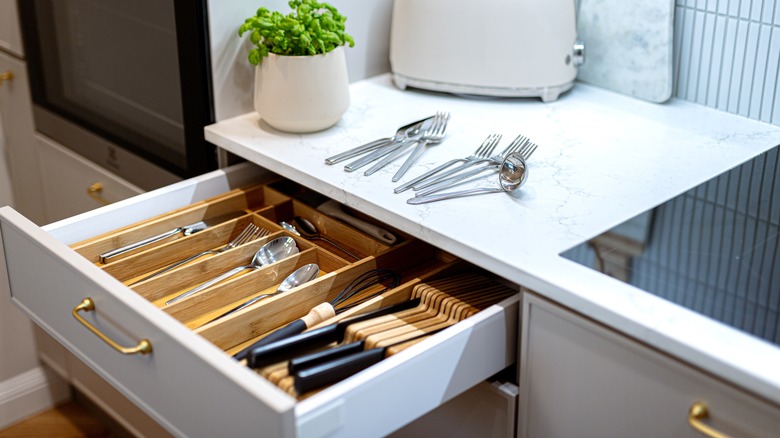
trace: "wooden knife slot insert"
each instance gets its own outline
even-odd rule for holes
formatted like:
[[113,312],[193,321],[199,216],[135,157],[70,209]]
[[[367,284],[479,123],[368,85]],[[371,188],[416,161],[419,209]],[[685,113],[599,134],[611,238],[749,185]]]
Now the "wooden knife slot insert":
[[[325,215],[314,208],[265,185],[258,185],[229,192],[72,245],[73,249],[169,315],[231,355],[250,345],[267,334],[307,314],[313,307],[332,300],[360,275],[380,269],[390,270],[400,275],[400,285],[379,295],[363,300],[359,294],[351,299],[359,304],[347,310],[341,309],[335,317],[319,324],[324,325],[371,310],[409,300],[419,284],[477,269],[425,243],[383,225],[397,235],[400,243],[390,246],[377,240],[341,221]],[[255,269],[249,269],[174,303],[166,304],[171,298],[237,267],[249,265],[256,251],[266,243],[283,236],[294,238],[300,252],[280,261]],[[220,218],[230,213],[239,215],[188,236],[176,236],[154,244],[125,257],[105,263],[100,263],[99,254],[109,250],[187,224],[205,219]],[[215,318],[256,296],[273,293],[290,273],[312,262],[321,269],[317,278],[282,294],[267,297],[249,307],[220,318]],[[300,237],[281,227],[280,221],[292,222],[295,217],[304,218],[314,224],[320,234],[346,247],[360,257],[356,260],[325,240]],[[225,250],[204,255],[150,278],[146,277],[182,259],[204,252],[223,248],[250,225],[264,229],[262,236]],[[267,369],[259,372],[295,396],[286,379],[275,378]],[[385,286],[375,285],[360,294],[369,295]]]

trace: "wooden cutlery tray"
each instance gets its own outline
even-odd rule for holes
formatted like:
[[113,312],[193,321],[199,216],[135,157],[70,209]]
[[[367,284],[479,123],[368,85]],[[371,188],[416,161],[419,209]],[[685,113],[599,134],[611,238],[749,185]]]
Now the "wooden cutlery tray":
[[[49,334],[150,416],[177,436],[216,436],[225,431],[244,436],[319,436],[333,433],[352,436],[383,436],[416,419],[517,361],[518,294],[514,294],[461,320],[446,328],[336,384],[301,395],[291,393],[285,377],[243,365],[232,357],[237,351],[331,300],[362,274],[388,269],[401,276],[397,286],[323,322],[321,326],[389,305],[404,302],[414,296],[416,287],[469,271],[484,272],[436,248],[355,211],[343,209],[396,234],[398,243],[390,245],[319,211],[320,200],[302,199],[261,181],[279,181],[277,176],[243,163],[52,224],[42,229],[9,208],[0,209],[0,232],[13,302]],[[259,246],[278,237],[293,238],[300,252],[276,263],[246,271],[169,306],[162,303],[170,296],[248,262]],[[252,306],[211,322],[213,316],[255,295],[275,290],[289,272],[312,262],[322,268],[319,277],[288,292],[264,299]],[[104,263],[99,256],[107,251],[204,219],[220,218],[231,212],[234,216],[190,236],[174,235]],[[228,250],[200,258],[142,282],[146,275],[194,253],[223,247],[250,224],[268,229],[268,234]],[[323,234],[360,255],[358,261],[327,246],[327,242],[296,237],[278,224],[296,217],[307,218]],[[376,410],[379,403],[391,403],[399,409]]]
[[[233,354],[273,331],[306,314],[317,305],[331,300],[361,274],[378,269],[388,269],[400,275],[400,285],[320,324],[329,324],[356,314],[410,299],[413,288],[422,281],[438,278],[473,268],[451,256],[395,230],[399,243],[390,246],[275,189],[268,183],[234,190],[71,245],[75,251],[189,328],[229,354]],[[182,300],[166,305],[167,300],[235,267],[248,265],[257,250],[271,240],[285,236],[293,238],[299,250],[297,254],[268,265],[237,275]],[[192,222],[227,216],[234,217],[187,236],[178,235],[150,244],[127,255],[105,263],[101,261],[101,253]],[[252,306],[219,319],[214,318],[256,296],[274,292],[281,281],[298,268],[311,263],[317,264],[321,270],[317,278],[288,292],[266,298]],[[189,255],[225,247],[251,223],[264,231],[263,236],[216,254],[207,255],[148,279],[143,278]],[[283,228],[279,222],[302,217],[313,223],[321,234],[360,255],[357,261],[326,241],[305,239]],[[280,386],[295,396],[287,384],[276,379]],[[290,185],[287,181],[283,186],[289,190]]]

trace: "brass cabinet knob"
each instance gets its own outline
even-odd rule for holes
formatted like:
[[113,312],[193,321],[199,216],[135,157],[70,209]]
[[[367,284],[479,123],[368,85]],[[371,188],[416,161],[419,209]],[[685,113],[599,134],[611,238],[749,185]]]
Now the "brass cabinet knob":
[[107,205],[111,203],[102,196],[103,184],[100,182],[96,182],[92,184],[87,188],[87,194],[93,199],[102,204]]
[[14,76],[13,72],[9,71],[5,71],[5,72],[0,73],[0,84],[1,84],[5,81],[11,81],[14,77]]
[[707,437],[716,438],[726,438],[729,436],[722,433],[703,421],[709,419],[709,410],[707,404],[698,400],[692,404],[689,410],[688,419],[689,424],[695,429]]

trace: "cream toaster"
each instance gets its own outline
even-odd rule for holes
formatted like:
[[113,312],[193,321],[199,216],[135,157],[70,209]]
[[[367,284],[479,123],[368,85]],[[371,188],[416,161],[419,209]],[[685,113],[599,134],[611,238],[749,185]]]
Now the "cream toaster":
[[573,86],[577,73],[577,66],[584,62],[584,46],[576,37],[575,0],[395,0],[392,15],[390,53],[390,61],[394,82],[401,89],[408,87],[470,95],[520,97],[540,97],[544,101],[552,101]]

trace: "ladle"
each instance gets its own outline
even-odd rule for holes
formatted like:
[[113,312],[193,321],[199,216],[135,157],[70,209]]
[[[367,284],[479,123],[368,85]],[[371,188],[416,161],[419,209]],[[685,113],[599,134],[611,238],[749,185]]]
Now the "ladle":
[[[323,235],[310,220],[299,216],[293,217],[293,228],[295,233],[309,240],[321,240],[335,247],[350,257],[360,261],[361,258],[345,247]],[[283,222],[281,225],[285,228],[288,229]]]
[[215,284],[233,276],[244,270],[251,269],[257,269],[261,267],[278,261],[297,253],[299,251],[293,238],[285,236],[273,240],[265,244],[256,252],[249,265],[241,266],[226,272],[214,278],[167,301],[165,305],[169,305],[203,290]]
[[414,197],[407,200],[407,204],[420,204],[461,197],[488,193],[505,192],[511,192],[520,188],[526,181],[528,177],[528,171],[526,163],[521,153],[516,152],[508,155],[499,168],[499,181],[500,187],[494,187],[488,188],[484,187],[444,193],[435,194],[424,196]]
[[318,264],[308,264],[299,268],[285,278],[274,293],[263,294],[253,298],[209,321],[209,323],[243,309],[263,299],[284,293],[293,289],[318,277],[320,271]]

